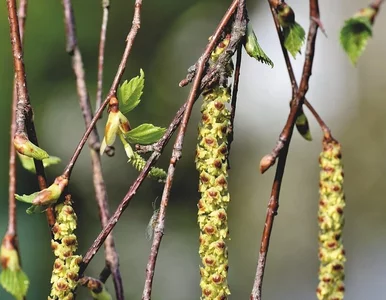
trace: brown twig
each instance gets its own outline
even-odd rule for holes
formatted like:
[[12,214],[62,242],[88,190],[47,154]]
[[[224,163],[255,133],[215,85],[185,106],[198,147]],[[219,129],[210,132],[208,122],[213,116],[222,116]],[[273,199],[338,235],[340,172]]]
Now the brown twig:
[[[7,0],[8,15],[10,27],[10,35],[12,48],[13,60],[15,72],[15,80],[18,100],[17,104],[15,120],[16,126],[14,138],[18,137],[25,140],[29,139],[34,144],[38,147],[38,142],[33,119],[32,107],[30,103],[27,85],[25,68],[23,59],[23,55],[21,39],[16,8],[16,0]],[[38,160],[34,160],[37,178],[40,190],[44,190],[47,186],[45,173],[42,161]],[[55,222],[55,216],[52,208],[47,208],[46,213],[47,219],[50,226],[53,226]]]
[[[329,134],[330,130],[318,114],[315,115],[316,110],[312,106],[305,98],[305,94],[298,100],[299,96],[296,96],[299,90],[297,83],[290,60],[288,53],[284,45],[284,37],[282,32],[280,26],[275,8],[275,1],[268,0],[273,18],[280,42],[288,73],[290,78],[292,89],[292,96],[290,113],[286,123],[272,152],[261,159],[260,168],[261,173],[263,173],[273,166],[276,160],[279,156],[286,143],[288,143],[290,133],[295,125],[296,119],[299,113],[302,109],[303,102],[307,106],[314,115],[320,125],[322,130],[325,134]],[[313,22],[319,26],[321,20],[311,17]],[[303,83],[303,77],[302,80]]]
[[220,22],[205,50],[203,54],[198,61],[193,85],[189,94],[187,103],[179,131],[174,144],[169,166],[168,170],[168,174],[161,201],[158,219],[154,232],[154,237],[146,269],[146,278],[142,296],[142,300],[151,300],[152,286],[157,258],[164,231],[165,226],[166,210],[170,196],[170,192],[172,185],[177,162],[179,161],[182,155],[182,149],[187,127],[191,114],[194,103],[199,96],[199,92],[201,89],[201,81],[203,78],[206,64],[214,48],[217,44],[222,33],[228,24],[231,17],[237,9],[237,13],[240,17],[234,22],[231,40],[229,46],[225,51],[228,63],[230,58],[238,47],[241,39],[245,33],[245,22],[243,29],[241,22],[246,21],[243,19],[245,7],[245,1],[240,0],[233,2]]
[[[284,36],[282,31],[280,25],[278,18],[277,13],[274,6],[270,0],[269,3],[271,11],[275,26],[278,36],[283,55],[286,65],[292,88],[292,95],[291,99],[294,99],[296,94],[298,90],[298,86],[297,81],[295,76],[290,58],[287,50],[284,44]],[[304,103],[311,112],[319,124],[322,130],[325,135],[330,135],[330,130],[323,120],[313,107],[309,101],[304,97]]]
[[234,74],[233,89],[231,102],[231,106],[230,127],[230,131],[228,135],[228,166],[229,170],[231,168],[229,158],[229,154],[231,149],[231,145],[234,139],[234,120],[236,112],[237,97],[238,91],[239,80],[241,67],[242,49],[242,46],[241,43],[238,47],[237,52],[235,69]]
[[[9,163],[9,206],[8,223],[7,234],[12,235],[17,235],[16,205],[16,200],[14,195],[16,194],[16,150],[13,143],[13,138],[16,132],[16,114],[18,98],[17,97],[17,89],[16,82],[14,79],[13,92],[11,114],[10,136]],[[19,4],[18,15],[20,38],[22,44],[23,44],[23,40],[25,28],[26,16],[28,1],[26,0],[21,0]]]
[[[93,115],[86,83],[83,62],[80,50],[77,43],[76,26],[71,0],[62,0],[64,10],[67,44],[67,50],[72,58],[72,65],[76,79],[76,83],[80,106],[84,117],[86,129],[90,125]],[[93,169],[93,180],[102,228],[105,226],[109,218],[108,196],[105,183],[102,172],[102,167],[99,152],[95,148],[95,144],[100,145],[100,142],[96,126],[90,136],[89,144]],[[116,293],[117,300],[124,300],[124,293],[121,275],[119,268],[119,260],[112,234],[110,234],[105,241],[105,261],[109,271],[113,276],[113,280]]]
[[109,16],[110,1],[108,0],[102,0],[103,15],[100,33],[100,38],[98,58],[97,92],[96,95],[96,110],[98,110],[101,105],[102,102],[103,84],[104,58],[105,52],[106,38],[108,18]]
[[140,27],[141,15],[142,0],[136,0],[135,3],[134,15],[131,28],[129,33],[126,39],[126,46],[120,63],[114,79],[108,94],[88,126],[75,151],[68,164],[63,172],[62,176],[63,176],[69,179],[74,166],[84,146],[96,123],[102,114],[105,108],[109,102],[110,98],[115,95],[120,81],[122,77],[126,67],[126,63],[129,56],[135,39]]
[[[286,160],[294,126],[295,119],[288,125],[288,132],[287,139],[279,155],[279,160],[272,189],[271,195],[268,206],[266,220],[263,232],[256,274],[252,292],[250,296],[250,300],[260,300],[261,296],[262,286],[271,233],[275,216],[279,206],[279,200],[280,190],[285,168]],[[309,81],[312,71],[313,61],[315,50],[315,43],[317,34],[319,15],[319,11],[318,0],[310,0],[310,22],[305,58],[300,86],[291,106],[291,113],[296,117],[297,109],[302,105],[309,86]]]
[[[18,98],[17,97],[17,89],[16,82],[14,79],[11,113],[10,136],[9,165],[9,187],[8,189],[9,193],[8,204],[9,202],[8,218],[8,222],[7,231],[2,241],[2,245],[8,249],[15,249],[18,257],[20,266],[21,266],[21,259],[17,235],[16,198],[15,200],[16,188],[16,150],[13,143],[13,138],[16,132],[16,114]],[[21,43],[23,43],[25,25],[28,0],[21,0],[19,4],[18,17],[20,37]],[[25,295],[22,299],[26,299]]]
[[[385,0],[374,0],[370,5],[371,8],[375,9],[377,13],[378,13],[381,6],[384,1]],[[375,14],[374,19],[376,16]]]

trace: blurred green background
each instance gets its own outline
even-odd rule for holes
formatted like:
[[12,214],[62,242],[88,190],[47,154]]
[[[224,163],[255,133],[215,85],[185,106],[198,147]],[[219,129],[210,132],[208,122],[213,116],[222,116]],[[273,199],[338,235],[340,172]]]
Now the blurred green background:
[[[344,20],[361,7],[368,5],[367,1],[329,1],[321,1],[321,14],[328,36],[318,35],[314,70],[307,96],[332,128],[334,135],[343,145],[347,205],[344,241],[347,254],[346,277],[347,299],[385,299],[386,250],[385,183],[386,162],[383,158],[386,150],[385,118],[386,114],[386,36],[381,31],[386,25],[386,14],[381,10],[375,25],[373,38],[356,68],[352,67],[339,44],[338,34]],[[262,46],[275,63],[275,69],[257,63],[245,55],[242,65],[240,90],[231,157],[230,186],[232,198],[229,212],[231,239],[229,243],[231,299],[247,299],[252,287],[263,225],[274,172],[273,168],[263,176],[257,171],[260,158],[271,150],[286,119],[290,94],[290,86],[277,37],[266,1],[248,2],[250,18]],[[143,68],[146,75],[145,91],[140,106],[127,116],[133,126],[146,122],[167,126],[180,105],[185,101],[189,88],[178,88],[178,82],[186,75],[186,69],[196,61],[230,1],[205,0],[201,1],[143,0],[142,25],[129,60],[124,78],[129,79],[139,73],[139,68]],[[314,140],[310,144],[294,133],[281,194],[279,214],[275,221],[264,283],[264,299],[314,299],[317,282],[317,246],[318,156],[321,149],[321,133],[309,113]],[[84,124],[79,108],[69,56],[65,52],[63,14],[60,0],[29,4],[25,40],[25,60],[29,90],[40,144],[51,154],[62,158],[62,164],[47,170],[50,183],[62,171],[84,131]],[[199,105],[196,105],[190,124],[182,158],[178,165],[167,216],[166,229],[157,264],[152,299],[198,299],[200,294],[199,284],[198,229],[196,224],[197,182],[194,157]],[[145,277],[145,268],[151,244],[145,237],[146,228],[153,212],[152,203],[162,192],[162,185],[147,179],[114,230],[127,299],[140,299]],[[44,215],[30,216],[25,213],[26,205],[21,203],[18,207],[18,229],[23,266],[31,281],[28,299],[46,299],[50,286],[49,281],[53,259],[50,248],[48,229]],[[0,95],[1,141],[0,232],[6,232],[7,216],[9,126],[13,70],[6,7],[4,2],[0,9]],[[85,148],[74,170],[70,188],[79,218],[79,251],[84,254],[99,232],[100,228],[91,175],[89,151]],[[83,55],[91,99],[95,99],[98,43],[102,12],[100,1],[74,1],[79,45]],[[111,0],[105,64],[104,95],[108,91],[125,45],[125,39],[131,24],[134,1]],[[124,151],[117,145],[114,158],[103,157],[103,167],[109,195],[111,212],[115,209],[138,173],[126,163]],[[30,193],[38,190],[35,177],[18,167],[18,194]],[[297,14],[297,19],[304,27],[308,27],[308,7],[305,1],[293,0],[291,4]],[[103,248],[86,271],[88,276],[97,276],[104,266]],[[171,152],[170,144],[158,165],[166,168]],[[297,76],[301,74],[303,56],[293,62]],[[0,287],[0,300],[12,299]],[[88,299],[87,293],[80,289],[79,299]],[[103,130],[105,119],[98,123],[99,133]],[[110,279],[107,286],[113,292]]]

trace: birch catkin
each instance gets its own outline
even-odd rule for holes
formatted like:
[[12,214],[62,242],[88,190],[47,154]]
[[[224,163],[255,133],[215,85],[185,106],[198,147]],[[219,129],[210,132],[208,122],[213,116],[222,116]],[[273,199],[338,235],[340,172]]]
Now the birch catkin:
[[56,215],[56,222],[52,229],[54,238],[50,243],[56,257],[51,279],[52,286],[49,300],[71,300],[75,298],[73,293],[78,283],[79,264],[81,263],[82,257],[78,255],[74,255],[77,249],[77,238],[74,232],[77,225],[77,218],[71,203],[70,197],[63,203],[56,205],[55,209]]
[[325,139],[323,142],[323,151],[320,156],[320,195],[318,219],[319,223],[319,257],[320,261],[319,274],[319,284],[317,290],[317,296],[319,300],[340,300],[344,298],[344,264],[346,259],[342,241],[342,231],[344,224],[344,219],[343,210],[345,206],[345,199],[343,189],[343,168],[341,158],[341,145],[336,141],[332,139]]
[[[228,238],[227,209],[230,198],[228,190],[227,179],[227,156],[228,152],[227,137],[230,127],[230,113],[226,105],[230,100],[230,88],[218,85],[204,92],[204,102],[201,109],[202,115],[201,124],[199,128],[198,141],[196,157],[196,166],[199,173],[199,189],[201,196],[198,205],[198,222],[200,229],[200,243],[199,252],[203,266],[200,268],[201,278],[200,284],[202,291],[201,299],[226,299],[230,293],[227,282],[228,264],[228,258],[227,247],[225,242]],[[211,62],[215,61],[225,48],[229,40],[225,38],[212,54]]]

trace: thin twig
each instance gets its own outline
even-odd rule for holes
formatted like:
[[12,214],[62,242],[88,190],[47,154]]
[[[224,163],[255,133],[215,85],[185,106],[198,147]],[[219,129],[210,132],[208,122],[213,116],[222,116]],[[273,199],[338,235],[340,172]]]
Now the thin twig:
[[69,179],[74,166],[84,146],[96,123],[100,117],[103,111],[109,102],[110,98],[115,95],[120,81],[122,77],[126,67],[126,63],[129,56],[136,36],[139,30],[140,26],[140,15],[142,4],[142,0],[136,0],[135,3],[134,15],[131,28],[129,33],[126,39],[126,46],[120,63],[116,74],[108,94],[103,102],[100,107],[95,114],[79,143],[75,151],[68,164],[63,172],[62,176],[63,176]]
[[[16,116],[17,102],[18,100],[17,95],[17,91],[16,80],[14,80],[11,113],[10,136],[9,165],[9,187],[8,189],[9,193],[8,204],[9,202],[8,218],[8,222],[7,231],[3,239],[2,244],[3,246],[16,251],[19,261],[21,267],[21,260],[20,251],[17,234],[17,225],[16,208],[17,206],[15,197],[16,191],[16,150],[13,143],[13,138],[16,132]],[[26,16],[28,1],[26,0],[21,0],[19,4],[18,16],[20,37],[22,44],[23,40],[25,26]],[[25,300],[26,296],[22,297]]]
[[[89,98],[85,77],[85,72],[81,53],[77,43],[76,26],[71,0],[62,0],[65,14],[65,22],[67,42],[67,50],[72,57],[72,65],[76,79],[76,83],[80,106],[84,117],[86,129],[90,125],[93,115]],[[98,133],[95,126],[89,140],[89,144],[93,169],[93,180],[102,228],[105,226],[109,218],[108,196],[105,183],[102,172],[102,168],[100,156],[95,147],[96,144],[100,144]],[[118,254],[116,250],[113,235],[110,233],[105,242],[105,259],[106,265],[113,275],[113,280],[116,293],[116,298],[119,300],[124,300],[124,293],[121,275],[119,268],[119,263]]]
[[[236,10],[240,17],[238,21],[242,22],[245,7],[239,4],[245,1],[240,0],[233,2],[221,21],[206,48],[203,54],[198,61],[193,84],[188,99],[186,107],[178,134],[175,141],[171,158],[168,170],[168,174],[161,201],[158,219],[154,232],[154,237],[146,269],[146,278],[142,296],[142,300],[151,300],[152,286],[157,258],[165,227],[166,210],[169,199],[177,162],[179,161],[182,155],[182,149],[187,127],[191,114],[194,103],[199,96],[199,92],[201,88],[201,81],[204,75],[205,67],[207,62],[223,31],[228,24],[231,17]],[[228,61],[238,47],[241,39],[245,33],[245,26],[243,31],[240,27],[243,25],[235,22],[229,46],[234,48],[227,48],[225,52],[227,52]]]
[[[377,13],[378,13],[381,6],[384,1],[385,0],[375,0],[370,4],[370,8],[371,7],[377,11]],[[375,15],[374,18],[376,17]]]
[[[30,103],[27,85],[25,68],[23,59],[23,55],[21,39],[16,8],[16,0],[7,0],[8,16],[10,27],[10,35],[12,48],[13,60],[15,72],[15,80],[18,100],[15,119],[16,125],[15,133],[14,137],[19,137],[26,140],[28,139],[38,147],[38,142],[34,124],[32,107]],[[34,160],[37,178],[40,190],[44,190],[47,186],[45,173],[42,161],[38,160]],[[49,225],[53,226],[55,222],[55,218],[53,210],[50,206],[46,211],[47,220]]]
[[[188,96],[188,101],[179,109],[174,119],[170,125],[168,129],[164,135],[160,140],[154,147],[153,152],[147,161],[145,166],[129,189],[127,193],[121,202],[113,215],[109,220],[108,223],[100,233],[91,246],[88,250],[83,259],[83,262],[81,266],[80,274],[82,274],[87,267],[89,263],[94,256],[100,248],[103,242],[114,227],[118,221],[122,214],[129,204],[131,200],[146,177],[149,172],[151,168],[159,158],[163,150],[169,141],[174,131],[179,125],[179,116],[183,114],[187,106],[187,104],[190,99]],[[229,19],[234,11],[237,0],[234,0],[231,7],[230,12],[228,9]],[[212,44],[216,44],[217,40],[216,36],[214,36],[210,43],[212,48]]]
[[[284,46],[284,40],[277,17],[273,1],[269,1],[270,6],[279,38],[282,49],[283,55],[284,56],[291,82],[293,96],[291,102],[291,107],[289,115],[285,125],[274,148],[271,153],[265,156],[261,161],[260,166],[260,170],[262,174],[275,164],[276,159],[279,157],[280,153],[284,147],[289,141],[290,132],[292,131],[296,121],[299,112],[302,108],[304,102],[309,108],[311,105],[305,98],[305,94],[301,87],[298,89],[296,80],[290,61],[287,51]],[[318,23],[318,28],[321,21],[317,18],[311,17],[313,23]],[[301,83],[308,85],[304,79],[305,74],[303,73]],[[325,132],[327,126],[321,129]],[[311,112],[315,112],[315,109],[311,108]],[[302,91],[300,97],[299,96],[299,91]]]
[[103,84],[104,58],[105,52],[106,38],[108,18],[109,16],[110,1],[108,0],[102,0],[103,15],[102,19],[102,23],[100,33],[100,38],[98,58],[97,92],[96,95],[96,110],[98,110],[101,105],[102,102]]
[[[292,135],[294,126],[295,119],[292,124],[289,125],[288,138],[280,154],[273,185],[271,195],[268,206],[266,220],[263,232],[255,280],[250,298],[252,300],[260,300],[261,298],[262,286],[271,233],[275,216],[279,206],[279,198],[282,179],[283,178],[288,150]],[[310,22],[305,58],[300,86],[295,98],[291,106],[291,113],[294,109],[296,116],[297,109],[301,106],[309,86],[309,81],[312,71],[313,61],[315,50],[315,44],[319,20],[319,11],[318,0],[310,0]]]
[[[9,204],[8,225],[7,234],[16,236],[17,232],[16,207],[16,201],[15,197],[16,191],[16,150],[13,143],[13,138],[16,132],[16,114],[18,98],[17,97],[17,91],[16,80],[14,80],[13,91],[12,103],[11,114],[10,137],[9,162]],[[23,44],[23,40],[25,28],[26,17],[28,2],[27,0],[21,0],[19,4],[18,15],[20,38],[22,44]]]
[[242,49],[242,46],[241,43],[238,47],[237,52],[235,69],[234,74],[234,78],[232,90],[233,90],[232,94],[231,105],[230,127],[230,131],[228,135],[228,169],[230,169],[231,168],[229,158],[229,154],[231,149],[231,145],[234,139],[234,120],[236,112],[236,108],[238,91],[239,80],[241,67]]
[[[284,36],[282,31],[280,25],[275,7],[271,1],[268,1],[270,6],[271,11],[275,26],[278,36],[283,55],[286,65],[291,84],[292,90],[292,95],[291,99],[294,99],[296,94],[298,90],[298,86],[297,81],[295,76],[290,58],[287,50],[284,44]],[[304,103],[313,115],[317,121],[321,129],[325,136],[330,135],[330,130],[323,120],[308,100],[304,97]]]

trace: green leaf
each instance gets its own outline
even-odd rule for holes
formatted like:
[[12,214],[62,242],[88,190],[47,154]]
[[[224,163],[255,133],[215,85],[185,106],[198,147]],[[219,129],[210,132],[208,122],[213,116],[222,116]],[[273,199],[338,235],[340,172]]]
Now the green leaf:
[[295,22],[294,24],[288,27],[283,28],[284,40],[284,44],[285,48],[289,51],[294,58],[296,58],[297,53],[301,53],[301,47],[303,46],[305,39],[305,32],[303,28],[299,24]]
[[[27,156],[21,154],[17,152],[18,155],[23,168],[33,173],[36,173],[35,167],[33,159]],[[52,165],[58,164],[62,161],[61,160],[59,157],[51,156],[50,157],[42,160],[44,168],[48,167]]]
[[2,268],[3,269],[0,275],[0,283],[6,291],[13,295],[16,299],[21,300],[26,294],[28,289],[29,283],[28,277],[26,275],[22,270],[20,266],[19,256],[13,244],[7,244],[4,238],[2,245],[1,244],[0,256]]
[[32,204],[33,200],[36,198],[39,193],[40,192],[35,192],[35,193],[28,195],[25,194],[21,195],[15,194],[15,196],[16,200],[17,200],[27,203]]
[[128,142],[134,144],[149,144],[153,143],[157,141],[162,137],[166,130],[165,128],[158,127],[151,124],[143,124],[125,133],[125,137]]
[[246,40],[244,45],[245,49],[249,56],[250,56],[261,62],[271,66],[273,69],[274,65],[271,60],[265,53],[259,44],[256,36],[251,25],[248,22],[247,27]]
[[30,215],[35,214],[37,214],[45,212],[48,207],[48,206],[33,205],[28,208],[27,207],[26,213]]
[[345,24],[341,30],[340,35],[340,41],[343,48],[349,57],[352,64],[355,66],[359,58],[363,53],[367,45],[369,39],[372,35],[372,25],[369,17],[354,17],[345,21]]
[[27,293],[27,292],[29,285],[29,280],[26,274],[20,269],[16,270],[12,270],[7,268],[8,269],[3,269],[0,275],[0,283],[5,290],[12,295],[18,300],[22,300],[23,298]]
[[134,77],[128,82],[127,80],[118,88],[117,95],[119,102],[119,107],[120,111],[124,114],[134,109],[140,102],[140,98],[143,93],[144,85],[144,73],[142,69],[140,69],[140,76]]

